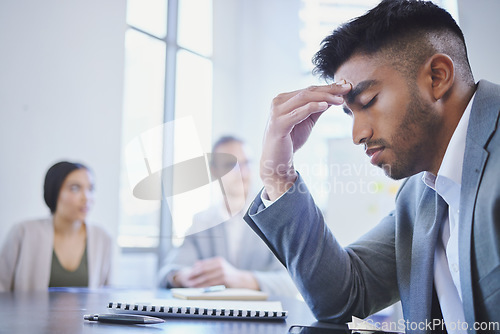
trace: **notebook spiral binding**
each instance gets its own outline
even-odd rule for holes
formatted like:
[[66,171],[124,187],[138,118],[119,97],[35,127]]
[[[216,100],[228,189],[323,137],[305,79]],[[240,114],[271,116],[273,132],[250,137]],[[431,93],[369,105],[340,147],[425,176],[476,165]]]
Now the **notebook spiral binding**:
[[285,320],[289,312],[285,311],[246,310],[238,309],[224,309],[200,307],[186,307],[133,304],[117,303],[109,302],[106,308],[115,312],[148,315],[160,317],[186,317],[228,319],[241,319],[264,320]]

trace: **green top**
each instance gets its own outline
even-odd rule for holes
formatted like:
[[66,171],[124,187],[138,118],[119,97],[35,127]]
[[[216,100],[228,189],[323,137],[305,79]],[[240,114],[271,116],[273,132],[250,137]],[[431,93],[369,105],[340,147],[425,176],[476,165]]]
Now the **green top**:
[[77,269],[73,271],[69,271],[62,266],[54,250],[53,250],[50,276],[49,287],[88,287],[88,271],[87,250],[86,246],[83,255],[81,261]]

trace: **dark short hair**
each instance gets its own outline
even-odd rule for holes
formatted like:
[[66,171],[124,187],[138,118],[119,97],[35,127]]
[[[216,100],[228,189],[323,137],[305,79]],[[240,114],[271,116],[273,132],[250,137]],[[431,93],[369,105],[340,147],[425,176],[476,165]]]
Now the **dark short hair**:
[[215,151],[219,146],[232,142],[237,142],[243,144],[244,144],[244,141],[241,139],[235,136],[231,135],[224,135],[226,136],[222,136],[213,144],[212,148],[212,152],[216,152]]
[[[386,55],[390,58],[392,54],[393,65],[402,65],[399,69],[412,72],[428,58],[437,52],[447,53],[456,64],[458,74],[465,75],[467,80],[473,79],[468,60],[464,36],[460,28],[450,14],[430,1],[412,0],[384,0],[365,14],[350,21],[340,26],[322,41],[320,50],[314,55],[313,62],[316,68],[312,71],[326,79],[333,79],[338,68],[352,56],[356,54],[373,55],[379,51],[390,50]],[[429,38],[435,38],[433,43]]]
[[65,161],[62,161],[55,164],[49,168],[46,174],[44,184],[44,199],[52,214],[54,214],[56,210],[57,203],[60,191],[63,183],[67,176],[73,171],[79,169],[83,169],[90,170],[86,166],[80,163],[77,163]]
[[224,164],[224,162],[228,163],[227,158],[228,157],[224,157],[218,156],[214,154],[217,148],[228,143],[236,142],[237,143],[244,144],[243,140],[235,136],[231,135],[224,135],[226,136],[222,136],[213,144],[212,149],[212,153],[210,161],[210,165],[212,168],[215,167],[220,164]]

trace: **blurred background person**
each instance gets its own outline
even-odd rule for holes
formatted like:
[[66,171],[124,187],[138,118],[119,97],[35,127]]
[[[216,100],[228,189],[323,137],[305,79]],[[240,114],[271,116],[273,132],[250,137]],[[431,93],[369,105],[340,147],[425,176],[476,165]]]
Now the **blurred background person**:
[[93,204],[94,178],[89,168],[82,164],[63,161],[55,164],[46,173],[44,184],[44,199],[52,215],[48,218],[23,222],[13,226],[8,235],[0,252],[0,291],[41,290],[51,287],[99,287],[109,284],[111,268],[112,244],[111,237],[100,227],[87,223],[86,217]]
[[[250,200],[249,191],[251,184],[250,157],[243,141],[233,136],[223,136],[213,145],[210,166],[213,179],[221,179],[224,189],[221,202],[195,215],[191,228],[180,247],[172,249],[159,273],[159,283],[161,287],[171,288],[176,287],[204,287],[216,285],[224,285],[230,288],[246,288],[263,291],[269,294],[296,297],[298,293],[285,268],[268,248],[244,222],[243,217]],[[238,164],[234,167],[229,160],[225,154],[235,156]]]

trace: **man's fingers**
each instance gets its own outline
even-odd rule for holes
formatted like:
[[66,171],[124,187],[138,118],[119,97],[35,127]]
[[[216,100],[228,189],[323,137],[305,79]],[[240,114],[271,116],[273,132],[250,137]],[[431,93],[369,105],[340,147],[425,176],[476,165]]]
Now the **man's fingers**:
[[311,86],[304,89],[297,90],[292,92],[284,93],[280,94],[274,98],[272,103],[273,109],[291,100],[306,101],[324,101],[329,102],[330,99],[336,96],[342,96],[348,93],[351,89],[352,85],[347,83],[340,85],[335,84],[319,86]]
[[201,275],[191,280],[191,282],[192,286],[197,287],[203,287],[215,285],[224,284],[223,278],[224,276],[221,271],[214,270],[216,271],[213,271],[206,272],[202,275]]
[[216,258],[203,259],[203,260],[198,261],[193,265],[190,278],[194,278],[198,276],[205,275],[209,272],[211,272],[215,270],[221,270],[219,269],[223,267],[222,266],[220,259],[216,257]]
[[303,106],[293,110],[286,115],[281,116],[288,119],[288,123],[292,126],[301,122],[313,114],[319,113],[323,112],[328,109],[329,105],[325,102],[311,102]]
[[198,278],[198,277],[203,275],[203,272],[199,270],[194,270],[190,272],[188,276],[187,274],[186,280],[188,280],[190,281],[195,279]]
[[307,139],[320,115],[332,105],[341,105],[344,101],[343,96],[351,90],[351,85],[343,82],[339,85],[315,86],[292,92],[278,95],[273,102],[264,140],[265,143],[261,158],[261,168],[260,173],[267,193],[270,199],[275,199],[288,190],[296,179],[297,174],[291,162],[295,151],[303,145]]
[[[351,84],[344,84],[340,85],[335,85],[317,86],[313,86],[293,92],[278,95],[273,101],[271,113],[271,119],[281,119],[279,122],[281,129],[287,131],[314,113],[325,111],[331,105],[339,105],[344,103],[343,95],[348,93],[351,88]],[[285,119],[280,118],[285,115]]]
[[[290,128],[297,124],[301,123],[301,122],[310,117],[313,117],[314,114],[318,114],[313,121],[314,123],[320,114],[328,109],[330,105],[324,101],[322,102],[310,102],[300,107],[293,110],[289,113],[281,116],[281,118],[286,116],[287,120],[284,124],[285,126]],[[343,97],[339,97],[335,104],[343,104]]]
[[278,95],[274,98],[273,103],[281,104],[287,101],[291,98],[304,91],[323,93],[326,93],[332,95],[345,95],[350,91],[352,87],[350,83],[347,83],[343,80],[339,82],[327,85],[311,86],[304,89],[301,89],[290,92],[282,93]]
[[306,105],[310,103],[317,102],[315,103],[325,102],[329,105],[334,105],[342,104],[344,100],[342,96],[338,95],[334,95],[324,92],[316,91],[302,90],[288,100],[283,102],[279,104],[273,104],[272,112],[274,117],[289,113],[289,112]]

